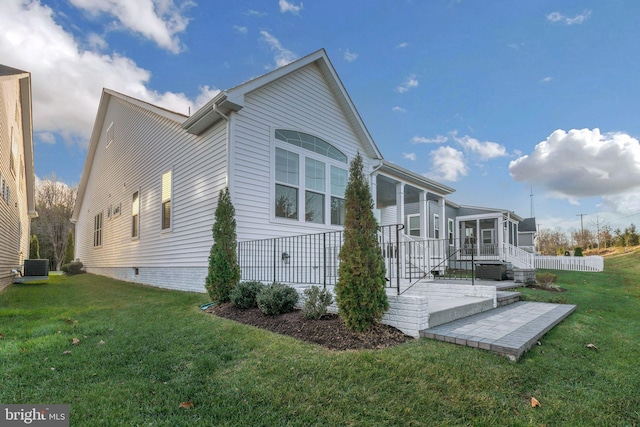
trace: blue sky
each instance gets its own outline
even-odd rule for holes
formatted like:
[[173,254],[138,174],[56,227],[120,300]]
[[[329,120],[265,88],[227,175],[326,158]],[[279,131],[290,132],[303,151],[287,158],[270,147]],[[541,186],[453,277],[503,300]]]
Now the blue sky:
[[587,227],[595,228],[596,221],[618,227],[640,222],[640,25],[640,3],[634,0],[596,1],[523,1],[419,0],[339,1],[239,0],[235,1],[127,0],[1,0],[0,11],[0,63],[32,72],[36,173],[40,178],[54,173],[69,185],[79,181],[102,88],[107,87],[179,112],[192,112],[215,94],[324,47],[356,107],[386,159],[457,189],[450,199],[463,204],[508,208],[527,218],[530,213],[530,192],[533,188],[535,215],[543,228],[579,229],[581,213]]

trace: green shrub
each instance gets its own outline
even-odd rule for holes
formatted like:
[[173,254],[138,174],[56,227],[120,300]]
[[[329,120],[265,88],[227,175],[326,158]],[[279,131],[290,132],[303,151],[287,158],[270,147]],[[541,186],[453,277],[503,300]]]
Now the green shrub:
[[576,247],[574,252],[574,256],[577,257],[583,257],[583,249],[580,247]]
[[538,284],[545,285],[552,284],[556,282],[557,280],[557,275],[547,272],[540,272],[536,273],[536,281]]
[[30,239],[30,245],[29,258],[32,259],[40,259],[40,250],[39,241],[37,235],[33,234]]
[[345,192],[344,242],[339,254],[340,263],[335,291],[339,314],[349,329],[356,332],[364,332],[380,319],[389,307],[386,291],[385,266],[378,240],[378,225],[372,209],[373,205],[369,183],[369,177],[363,170],[363,160],[359,152],[350,165],[349,178]]
[[245,282],[241,282],[233,288],[230,294],[230,300],[233,305],[239,308],[245,309],[250,308],[257,307],[257,296],[265,286],[263,283],[256,281],[249,281]]
[[266,315],[273,316],[292,311],[299,298],[297,291],[292,287],[279,283],[274,283],[263,287],[263,288],[256,298],[259,309]]
[[224,188],[219,194],[217,207],[214,214],[215,218],[212,230],[214,243],[210,252],[208,273],[205,283],[205,287],[213,302],[230,302],[230,293],[240,280],[241,274],[236,252],[237,242],[235,211],[228,188]]
[[61,270],[68,275],[73,275],[82,273],[86,272],[83,269],[83,263],[78,261],[74,261],[66,264],[61,265]]
[[72,230],[70,229],[68,233],[67,239],[64,251],[63,260],[63,264],[69,264],[73,262],[74,258],[74,236]]
[[302,311],[304,317],[308,319],[318,319],[323,315],[327,313],[327,308],[333,301],[332,293],[317,286],[312,286],[312,287],[305,289],[303,293],[303,297],[304,303]]

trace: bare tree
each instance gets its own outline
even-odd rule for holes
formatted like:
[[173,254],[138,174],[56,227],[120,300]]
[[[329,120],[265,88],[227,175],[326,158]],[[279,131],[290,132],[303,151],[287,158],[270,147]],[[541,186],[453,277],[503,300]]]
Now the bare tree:
[[70,220],[74,207],[77,191],[77,186],[70,186],[56,179],[55,173],[41,180],[36,185],[36,200],[38,216],[32,223],[32,232],[37,235],[42,247],[41,251],[43,255],[53,258],[56,263],[56,269],[59,270],[63,261],[68,234],[72,227]]

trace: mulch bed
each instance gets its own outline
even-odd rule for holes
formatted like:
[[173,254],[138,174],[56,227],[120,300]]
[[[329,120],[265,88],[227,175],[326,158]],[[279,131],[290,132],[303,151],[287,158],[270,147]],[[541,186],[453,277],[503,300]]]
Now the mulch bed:
[[364,333],[356,333],[349,330],[339,316],[335,314],[328,314],[317,320],[308,320],[303,317],[301,311],[297,310],[277,316],[266,316],[258,308],[240,309],[228,303],[210,307],[206,311],[221,317],[233,320],[244,324],[251,325],[280,334],[289,336],[334,350],[380,349],[406,342],[413,339],[397,329],[390,326],[378,323]]

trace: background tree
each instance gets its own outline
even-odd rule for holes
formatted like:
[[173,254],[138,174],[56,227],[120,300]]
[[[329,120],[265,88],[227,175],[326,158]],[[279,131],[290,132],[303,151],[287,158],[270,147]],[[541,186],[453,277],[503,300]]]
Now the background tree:
[[230,294],[233,289],[240,280],[240,269],[237,259],[236,249],[237,245],[235,210],[233,206],[228,188],[220,191],[218,205],[215,212],[215,219],[212,231],[214,242],[210,252],[208,273],[205,286],[212,300],[218,302],[226,302],[230,300]]
[[373,213],[373,205],[369,185],[364,174],[362,157],[359,153],[351,163],[349,178],[345,194],[344,242],[340,252],[339,278],[335,288],[339,314],[349,328],[358,332],[364,331],[381,318],[388,309],[388,302],[385,290],[385,267],[377,237],[378,225]]
[[54,260],[56,270],[60,270],[63,260],[68,232],[73,228],[70,220],[74,207],[77,190],[77,186],[70,186],[57,180],[55,174],[51,176],[38,181],[36,185],[36,209],[39,216],[32,221],[32,232],[38,236],[42,257]]
[[74,236],[73,232],[70,228],[69,230],[65,247],[64,255],[62,265],[71,263],[74,259],[75,248],[74,247]]
[[32,234],[30,238],[30,252],[29,250],[30,259],[40,259],[40,248],[38,239],[37,235],[33,234]]

